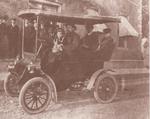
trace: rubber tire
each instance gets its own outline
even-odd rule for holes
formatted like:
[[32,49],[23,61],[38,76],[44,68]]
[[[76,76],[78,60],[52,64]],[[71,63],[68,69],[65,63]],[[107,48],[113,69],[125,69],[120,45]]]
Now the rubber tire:
[[[11,92],[11,91],[8,86],[9,81],[11,77],[11,76],[15,75],[17,79],[17,76],[14,74],[9,74],[6,80],[4,80],[4,90],[7,95],[13,97],[18,97],[19,93],[15,93],[17,94]],[[19,89],[18,88],[18,90],[19,90]]]
[[[49,105],[52,99],[51,94],[52,94],[51,90],[52,92],[51,86],[47,80],[42,78],[43,77],[36,77],[34,78],[33,78],[26,82],[22,88],[20,92],[19,99],[19,104],[21,105],[25,112],[29,113],[30,114],[35,114],[43,112]],[[36,82],[40,82],[44,83],[44,86],[45,84],[48,88],[48,91],[49,95],[46,103],[43,107],[38,110],[32,111],[34,110],[30,110],[25,106],[24,99],[24,95],[26,91],[31,84],[36,83]]]
[[[103,73],[105,74],[100,75],[97,79],[95,83],[94,92],[94,96],[96,100],[98,103],[102,103],[105,104],[110,103],[114,100],[117,95],[118,91],[118,84],[115,78],[109,74],[107,73]],[[104,79],[108,77],[111,78],[113,81],[115,85],[115,89],[114,93],[110,99],[108,100],[103,100],[99,97],[98,92],[99,83]]]

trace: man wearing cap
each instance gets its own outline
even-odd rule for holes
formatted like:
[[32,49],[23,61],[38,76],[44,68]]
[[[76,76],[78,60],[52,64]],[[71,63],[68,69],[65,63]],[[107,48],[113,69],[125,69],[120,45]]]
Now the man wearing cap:
[[100,59],[102,64],[102,69],[104,66],[104,61],[106,61],[110,60],[114,47],[113,38],[111,36],[111,29],[109,28],[107,28],[103,30],[104,34],[104,37],[100,43],[96,53],[96,56]]
[[[99,45],[99,43],[103,37],[100,36],[104,36],[102,35],[104,34],[98,31],[94,31],[94,26],[92,24],[88,24],[85,26],[87,34],[82,40],[83,43],[81,49],[80,47],[79,56],[83,66],[84,67],[86,72],[85,71],[85,75],[90,76],[91,76],[92,73],[95,72],[95,67],[93,67],[94,65],[92,62],[92,60],[97,59],[95,58],[96,56],[97,49]],[[96,65],[99,66],[99,64]],[[97,67],[100,68],[102,67]]]
[[100,43],[103,38],[103,36],[104,36],[102,32],[96,31],[94,31],[94,26],[92,24],[88,24],[85,26],[87,34],[84,38],[83,36],[82,43],[83,41],[82,46],[80,50],[80,53],[81,59],[85,59],[85,60],[89,59],[87,60],[93,60],[91,59],[95,58],[95,52],[97,52],[98,48]]
[[73,24],[68,24],[66,25],[67,29],[67,32],[64,39],[64,49],[67,55],[72,56],[76,54],[76,50],[77,50],[79,46],[79,42],[80,38],[78,34],[75,32],[76,28],[77,27]]
[[17,24],[16,23],[16,19],[12,18],[14,19],[11,19],[11,25],[7,27],[9,28],[8,31],[8,36],[9,50],[9,57],[12,58],[16,57],[18,52],[19,44],[19,28]]

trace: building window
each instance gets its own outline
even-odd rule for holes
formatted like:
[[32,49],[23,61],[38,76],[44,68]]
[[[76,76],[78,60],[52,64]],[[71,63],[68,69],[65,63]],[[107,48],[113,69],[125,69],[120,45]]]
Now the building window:
[[118,47],[123,48],[128,48],[127,44],[127,40],[122,37],[119,38]]

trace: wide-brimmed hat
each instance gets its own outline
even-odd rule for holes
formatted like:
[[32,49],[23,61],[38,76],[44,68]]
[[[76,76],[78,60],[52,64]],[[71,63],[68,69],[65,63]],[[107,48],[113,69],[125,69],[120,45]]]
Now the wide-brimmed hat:
[[69,23],[70,24],[66,24],[66,26],[72,26],[75,30],[76,28],[75,24]]

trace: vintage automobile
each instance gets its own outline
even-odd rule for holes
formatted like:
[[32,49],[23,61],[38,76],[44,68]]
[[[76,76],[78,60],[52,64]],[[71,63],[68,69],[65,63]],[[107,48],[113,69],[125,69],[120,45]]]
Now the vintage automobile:
[[[24,110],[30,114],[34,114],[39,113],[43,111],[50,105],[57,102],[57,92],[65,90],[69,88],[72,88],[72,84],[79,82],[87,82],[85,86],[89,91],[93,91],[96,101],[100,103],[110,103],[115,99],[121,84],[125,83],[117,80],[122,76],[126,75],[121,73],[116,73],[111,69],[102,69],[98,66],[100,62],[99,59],[88,60],[84,59],[84,61],[79,59],[74,58],[68,59],[61,56],[61,60],[58,65],[54,65],[54,62],[48,63],[46,59],[48,58],[50,50],[44,54],[43,58],[39,60],[38,55],[39,50],[37,45],[38,37],[36,37],[36,48],[37,48],[35,53],[31,54],[24,52],[24,34],[23,32],[22,40],[22,58],[17,60],[13,63],[8,66],[10,74],[9,74],[8,78],[4,81],[4,85],[5,91],[8,95],[13,96],[19,96],[19,102]],[[118,31],[118,25],[121,19],[114,17],[109,16],[91,17],[71,16],[60,14],[55,14],[48,11],[36,10],[29,9],[31,10],[24,10],[19,12],[18,16],[24,20],[31,18],[36,20],[38,25],[41,19],[47,19],[53,22],[64,23],[72,23],[77,25],[81,25],[83,26],[87,24],[102,24],[104,23],[114,27],[112,36],[116,44],[119,38]],[[23,30],[24,32],[24,21],[23,23]],[[38,29],[35,33],[38,34]],[[90,73],[88,76],[88,71]]]

